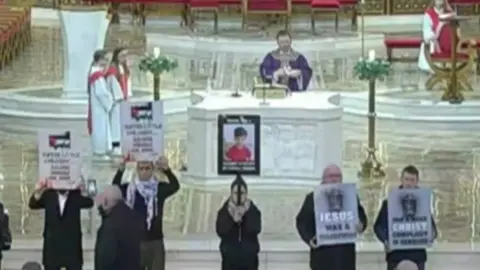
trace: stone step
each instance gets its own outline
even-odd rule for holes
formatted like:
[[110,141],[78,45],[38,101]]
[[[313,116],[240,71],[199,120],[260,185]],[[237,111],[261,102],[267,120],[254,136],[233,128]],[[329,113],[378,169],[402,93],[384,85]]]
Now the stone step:
[[[220,269],[220,259],[217,240],[176,240],[170,241],[166,240],[168,270],[180,269],[215,270]],[[267,270],[308,269],[308,251],[305,245],[298,241],[281,241],[266,240],[261,241],[262,251],[260,255],[260,269]],[[464,243],[466,244],[436,244],[434,248],[429,251],[428,269],[446,269],[478,270],[480,263],[480,245]],[[4,252],[3,270],[19,269],[24,262],[31,260],[41,261],[41,240],[17,240],[10,251]],[[384,251],[378,243],[362,243],[357,244],[357,268],[361,270],[385,270]],[[84,240],[84,250],[85,270],[93,270],[93,240]]]

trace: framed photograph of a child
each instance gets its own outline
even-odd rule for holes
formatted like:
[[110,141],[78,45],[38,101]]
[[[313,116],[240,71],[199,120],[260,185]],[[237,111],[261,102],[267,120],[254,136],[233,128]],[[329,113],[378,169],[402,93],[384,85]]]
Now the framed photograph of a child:
[[239,173],[243,174],[256,175],[260,175],[260,115],[218,115],[218,164],[217,166],[219,175],[226,175]]

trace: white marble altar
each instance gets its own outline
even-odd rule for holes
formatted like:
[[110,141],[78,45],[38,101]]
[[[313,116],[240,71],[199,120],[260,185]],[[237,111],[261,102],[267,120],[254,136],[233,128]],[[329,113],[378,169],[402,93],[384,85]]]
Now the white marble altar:
[[59,10],[58,15],[61,22],[62,36],[64,44],[64,67],[63,90],[64,97],[71,98],[86,98],[87,80],[88,71],[91,65],[93,53],[95,50],[103,48],[108,28],[109,22],[107,15],[107,11],[100,8],[94,10]]
[[324,93],[296,93],[281,100],[269,100],[269,105],[262,105],[260,100],[247,96],[236,98],[230,97],[228,91],[225,95],[213,94],[204,94],[204,100],[188,108],[188,137],[187,141],[188,157],[188,172],[184,174],[184,180],[196,185],[216,186],[231,182],[231,176],[217,176],[217,115],[222,114],[257,114],[261,116],[261,175],[257,177],[245,176],[249,184],[261,187],[269,187],[276,186],[287,188],[297,187],[302,188],[318,183],[324,167],[332,163],[341,165],[342,155],[342,109],[338,106],[332,104],[328,101],[332,94]]

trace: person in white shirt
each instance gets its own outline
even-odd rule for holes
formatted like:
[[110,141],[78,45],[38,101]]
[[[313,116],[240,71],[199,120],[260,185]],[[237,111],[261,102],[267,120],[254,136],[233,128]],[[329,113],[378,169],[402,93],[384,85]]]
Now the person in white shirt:
[[130,77],[130,70],[127,63],[128,51],[124,48],[116,48],[113,52],[111,66],[107,69],[106,78],[108,87],[114,99],[114,103],[110,115],[112,142],[112,155],[121,156],[121,150],[120,145],[121,137],[120,106],[121,102],[126,101],[132,96],[132,85]]
[[42,263],[45,270],[59,270],[63,268],[67,270],[81,270],[83,266],[82,233],[81,230],[81,209],[88,209],[93,207],[94,203],[92,199],[82,194],[84,190],[83,185],[79,185],[77,189],[73,190],[53,190],[47,180],[40,180],[37,184],[34,192],[30,198],[29,203],[29,208],[33,210],[38,209],[44,209],[45,213],[44,230],[43,235],[44,239],[43,246],[43,256]]
[[106,57],[106,51],[101,50],[94,52],[92,65],[88,77],[88,95],[89,97],[87,122],[89,135],[91,136],[92,151],[94,155],[107,157],[106,156],[112,149],[112,141],[110,115],[114,104],[114,99],[109,89],[108,90],[106,79],[105,80],[107,62]]

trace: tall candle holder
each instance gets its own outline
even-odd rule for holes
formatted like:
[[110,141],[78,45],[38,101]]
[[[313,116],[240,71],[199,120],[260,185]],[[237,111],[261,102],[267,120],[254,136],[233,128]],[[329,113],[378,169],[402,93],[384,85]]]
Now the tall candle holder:
[[358,176],[362,178],[380,177],[384,177],[385,173],[382,165],[378,160],[376,156],[375,138],[376,128],[375,130],[376,120],[376,111],[375,107],[376,93],[376,80],[384,80],[386,76],[390,73],[390,62],[376,58],[374,50],[371,50],[367,59],[362,57],[354,66],[354,73],[360,80],[367,81],[369,86],[368,93],[368,146],[365,160],[361,164],[361,169],[358,173]]

